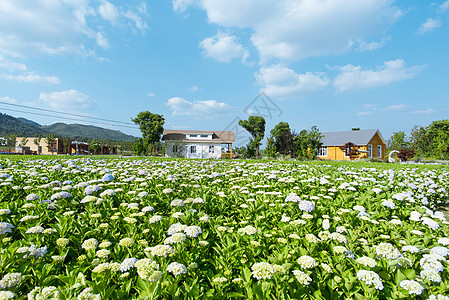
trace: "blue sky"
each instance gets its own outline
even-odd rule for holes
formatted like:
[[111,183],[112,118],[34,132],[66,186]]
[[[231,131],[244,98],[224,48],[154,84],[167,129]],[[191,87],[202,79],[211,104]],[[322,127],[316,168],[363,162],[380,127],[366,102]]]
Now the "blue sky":
[[[363,129],[378,128],[387,140],[395,130],[410,132],[414,125],[428,125],[432,120],[448,119],[449,47],[449,0],[431,2],[407,0],[244,0],[98,1],[78,0],[48,1],[0,0],[0,102],[4,102],[127,122],[142,110],[165,115],[166,129],[231,130],[237,119],[246,119],[249,114],[263,114],[267,120],[266,136],[279,121],[287,121],[296,132],[316,125],[322,132],[346,130],[356,127]],[[113,126],[108,122],[76,121],[58,117],[39,116],[10,110],[37,111],[0,104],[0,111],[15,116],[26,117],[45,125],[57,122],[90,124],[118,130],[139,136],[138,128]],[[272,111],[263,110],[268,104]],[[263,91],[263,97],[256,98]]]

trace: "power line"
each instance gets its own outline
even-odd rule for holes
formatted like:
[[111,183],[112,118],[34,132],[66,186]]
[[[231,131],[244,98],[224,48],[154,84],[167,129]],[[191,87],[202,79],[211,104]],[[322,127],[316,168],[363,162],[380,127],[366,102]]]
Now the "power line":
[[[72,118],[68,117],[64,117],[65,119],[92,123],[104,125],[116,127],[122,127],[136,129],[138,128],[134,127],[124,125],[120,125],[105,123],[93,121],[89,121]],[[55,118],[61,118],[61,116],[56,116],[47,114],[43,114],[35,112],[29,112],[12,109],[10,109],[2,108],[2,110],[17,112],[35,115],[45,116]]]
[[65,115],[69,115],[79,117],[90,119],[93,119],[103,121],[118,123],[129,125],[133,125],[132,123],[119,121],[94,117],[77,114],[70,113],[66,112],[63,112],[52,110],[40,108],[29,106],[16,104],[0,101],[0,104],[13,106],[30,109],[43,111],[56,113]]

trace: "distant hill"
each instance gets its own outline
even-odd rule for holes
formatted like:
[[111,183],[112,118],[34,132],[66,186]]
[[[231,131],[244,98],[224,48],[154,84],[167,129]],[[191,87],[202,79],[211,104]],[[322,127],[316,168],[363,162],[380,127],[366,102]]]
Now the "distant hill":
[[[49,133],[44,129],[39,126],[34,125],[29,122],[25,122],[13,117],[6,114],[0,114],[0,135],[2,136],[14,134],[18,136],[35,136],[38,134],[45,135]],[[32,122],[36,124],[38,123]]]
[[55,124],[47,126],[42,126],[34,121],[23,118],[17,118],[4,114],[0,113],[0,136],[14,134],[18,136],[26,136],[31,137],[40,134],[45,137],[48,134],[53,134],[59,137],[68,137],[74,139],[93,139],[119,141],[133,141],[137,137],[125,134],[117,130],[111,130],[95,126],[76,124],[55,123]]
[[72,138],[79,137],[90,139],[99,139],[119,141],[133,141],[136,137],[129,135],[123,133],[119,131],[107,129],[95,126],[76,124],[57,123],[47,126],[41,126],[41,128],[58,136],[64,136]]
[[22,122],[33,125],[38,127],[42,126],[40,124],[34,121],[21,117],[17,117],[16,119]]

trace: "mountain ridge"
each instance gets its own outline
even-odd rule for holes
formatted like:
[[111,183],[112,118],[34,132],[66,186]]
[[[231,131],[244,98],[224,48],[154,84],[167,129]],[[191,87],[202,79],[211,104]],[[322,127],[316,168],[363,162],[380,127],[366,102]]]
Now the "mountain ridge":
[[40,134],[44,136],[48,134],[53,134],[59,137],[67,137],[73,139],[95,139],[117,141],[134,141],[137,137],[123,133],[118,130],[113,130],[91,125],[73,124],[67,124],[60,122],[49,125],[41,125],[31,120],[20,117],[17,118],[6,114],[0,113],[0,136],[10,135],[25,136],[31,137]]

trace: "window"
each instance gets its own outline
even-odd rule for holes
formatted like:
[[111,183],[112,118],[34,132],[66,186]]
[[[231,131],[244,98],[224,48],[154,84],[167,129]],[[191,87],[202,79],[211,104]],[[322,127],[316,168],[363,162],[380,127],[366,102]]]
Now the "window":
[[208,138],[209,135],[205,134],[201,134],[200,137],[203,138]]
[[368,157],[372,157],[373,155],[373,147],[370,143],[368,146]]
[[178,151],[178,145],[173,145],[173,153],[177,153]]
[[190,145],[190,153],[196,153],[196,145],[192,145],[191,147]]
[[344,153],[344,157],[349,157],[349,155],[350,147],[346,147]]
[[319,150],[318,156],[321,157],[327,157],[328,153],[327,154],[328,148],[326,147],[321,147]]
[[209,146],[209,153],[214,153],[214,150],[215,146],[211,145],[213,146]]
[[382,157],[382,145],[378,145],[377,148],[377,157],[380,158]]

